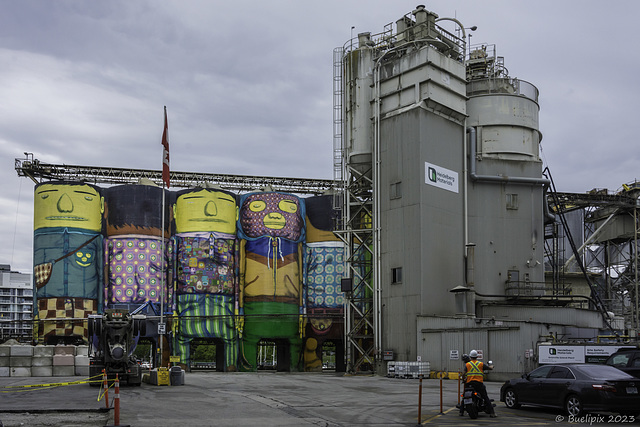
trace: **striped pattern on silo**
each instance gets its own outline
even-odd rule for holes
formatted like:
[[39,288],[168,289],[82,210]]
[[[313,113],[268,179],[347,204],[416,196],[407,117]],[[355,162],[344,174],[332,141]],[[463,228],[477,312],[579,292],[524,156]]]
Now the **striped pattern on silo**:
[[207,188],[197,188],[180,191],[177,196],[175,207],[176,234],[174,238],[176,261],[176,278],[177,312],[179,319],[176,340],[176,349],[182,364],[190,365],[191,342],[198,338],[216,338],[222,341],[224,352],[224,371],[235,371],[238,357],[238,336],[235,321],[235,314],[237,310],[238,274],[238,242],[236,235],[237,204],[235,195],[225,191]]

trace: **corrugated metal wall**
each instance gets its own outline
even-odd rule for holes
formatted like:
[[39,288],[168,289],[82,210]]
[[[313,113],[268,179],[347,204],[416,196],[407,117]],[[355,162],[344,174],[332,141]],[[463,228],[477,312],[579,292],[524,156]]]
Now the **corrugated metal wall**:
[[[515,321],[496,321],[489,319],[463,319],[435,317],[418,317],[418,354],[422,360],[430,362],[432,371],[458,372],[463,369],[462,354],[469,353],[472,349],[483,350],[483,361],[493,360],[495,368],[489,375],[488,380],[500,381],[518,376],[537,367],[537,356],[529,350],[536,350],[536,343],[554,335],[562,335],[563,326],[550,324]],[[457,351],[459,359],[451,360],[451,350]]]

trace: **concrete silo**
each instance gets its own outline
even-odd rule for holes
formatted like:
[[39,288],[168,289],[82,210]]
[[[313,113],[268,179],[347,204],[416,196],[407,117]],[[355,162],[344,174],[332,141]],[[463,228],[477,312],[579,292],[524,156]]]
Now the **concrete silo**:
[[[464,39],[447,32],[436,24],[437,16],[420,5],[415,11],[400,18],[396,24],[397,32],[391,29],[373,37],[366,33],[360,35],[357,48],[349,51],[344,58],[344,137],[343,141],[347,188],[345,199],[347,242],[353,243],[346,258],[354,263],[355,241],[371,244],[373,259],[370,275],[358,278],[359,265],[350,265],[354,283],[370,279],[373,296],[372,301],[355,307],[351,312],[373,313],[368,317],[347,322],[347,328],[364,323],[376,331],[373,342],[355,339],[363,332],[352,333],[351,343],[355,353],[360,349],[392,349],[400,361],[415,357],[416,317],[423,314],[445,315],[454,313],[453,297],[448,290],[464,281],[463,173],[466,103]],[[370,157],[371,188],[367,189],[358,174],[366,169],[364,161]],[[367,363],[358,364],[356,355],[348,355],[352,370],[366,369]],[[358,232],[368,224],[359,216],[370,214],[371,237]],[[366,354],[362,357],[369,362],[377,355]],[[357,290],[347,296],[352,301]],[[365,152],[366,146],[370,150],[368,158]]]
[[538,89],[530,83],[508,76],[501,57],[496,56],[495,47],[485,45],[472,50],[468,61],[467,108],[468,117],[467,122],[469,146],[468,205],[469,239],[475,246],[469,263],[474,266],[473,283],[479,299],[495,299],[507,295],[516,299],[520,296],[544,295],[544,272],[541,266],[544,255],[544,212],[545,200],[544,187],[549,181],[542,177],[542,162],[539,155],[539,144],[542,137],[538,127]]
[[[343,227],[338,231],[346,245],[347,278],[345,316],[347,370],[386,372],[385,361],[429,361],[433,371],[452,372],[461,368],[460,356],[474,348],[497,362],[493,377],[516,375],[533,366],[536,343],[549,337],[571,333],[594,337],[604,324],[598,312],[573,305],[571,297],[547,291],[544,281],[544,223],[553,219],[547,212],[545,189],[549,182],[543,176],[539,153],[538,90],[533,84],[510,77],[492,46],[482,46],[467,53],[465,26],[455,18],[441,17],[419,6],[379,34],[361,33],[356,43],[348,42],[342,49],[341,75],[333,78],[341,83],[334,99],[340,99],[343,190]],[[445,24],[456,28],[447,32]]]

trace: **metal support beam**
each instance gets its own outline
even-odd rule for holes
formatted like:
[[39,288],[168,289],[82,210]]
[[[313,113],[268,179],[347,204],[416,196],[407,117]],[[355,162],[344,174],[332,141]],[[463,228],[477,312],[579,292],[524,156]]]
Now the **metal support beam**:
[[[94,184],[133,184],[138,183],[140,179],[148,179],[160,186],[162,185],[162,170],[155,170],[86,166],[42,163],[30,156],[25,159],[15,159],[15,168],[18,175],[31,178],[36,183],[54,180],[73,181],[81,181]],[[283,177],[272,177],[172,171],[170,175],[172,187],[193,188],[205,183],[217,185],[226,190],[241,192],[255,191],[265,187],[270,187],[274,190],[299,194],[321,194],[338,186],[336,181],[327,179],[314,179]]]

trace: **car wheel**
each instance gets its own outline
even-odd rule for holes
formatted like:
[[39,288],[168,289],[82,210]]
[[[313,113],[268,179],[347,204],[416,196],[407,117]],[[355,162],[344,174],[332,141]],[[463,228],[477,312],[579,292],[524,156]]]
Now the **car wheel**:
[[565,402],[565,409],[568,415],[576,417],[581,415],[583,411],[581,399],[576,395],[570,395]]
[[510,388],[505,391],[504,400],[505,404],[508,408],[515,409],[519,408],[521,406],[518,402],[518,398],[516,393],[514,389]]

